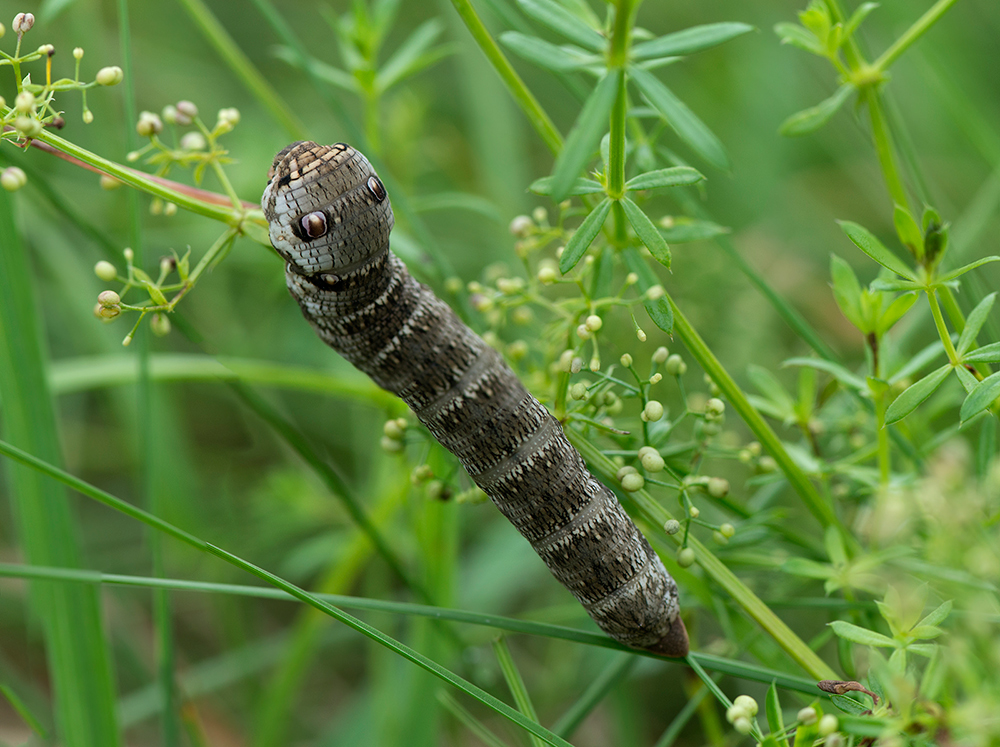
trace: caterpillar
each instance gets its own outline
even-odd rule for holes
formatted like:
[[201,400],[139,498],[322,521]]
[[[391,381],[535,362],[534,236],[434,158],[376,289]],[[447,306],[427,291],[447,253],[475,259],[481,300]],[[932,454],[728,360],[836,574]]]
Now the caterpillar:
[[367,159],[350,145],[294,142],[276,154],[261,201],[273,247],[286,262],[285,276],[289,291],[320,338],[381,387],[399,396],[443,446],[457,457],[470,475],[605,633],[628,646],[672,657],[686,656],[690,643],[679,613],[677,587],[660,560],[608,488],[597,480],[567,439],[559,422],[528,392],[506,362],[426,286],[417,282],[389,247],[394,218],[386,190]]

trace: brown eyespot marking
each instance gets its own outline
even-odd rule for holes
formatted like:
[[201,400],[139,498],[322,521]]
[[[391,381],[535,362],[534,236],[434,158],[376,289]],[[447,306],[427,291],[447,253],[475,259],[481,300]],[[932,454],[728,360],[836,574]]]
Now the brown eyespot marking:
[[327,224],[326,215],[321,211],[315,211],[302,217],[301,224],[306,237],[310,239],[316,239],[327,233]]
[[387,193],[381,181],[375,176],[370,176],[367,182],[367,186],[372,195],[374,196],[377,202],[381,203],[386,198]]

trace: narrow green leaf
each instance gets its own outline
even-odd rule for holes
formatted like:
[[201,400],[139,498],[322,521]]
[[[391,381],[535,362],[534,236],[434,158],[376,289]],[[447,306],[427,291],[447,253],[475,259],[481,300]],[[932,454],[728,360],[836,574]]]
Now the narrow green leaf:
[[3,695],[18,714],[34,733],[43,739],[48,740],[48,734],[46,730],[42,725],[40,720],[14,691],[4,683],[0,682],[0,695]]
[[608,72],[600,81],[585,103],[581,112],[556,160],[551,187],[553,199],[558,202],[564,200],[578,177],[597,148],[602,136],[609,129],[609,117],[619,86],[623,85],[622,72],[617,70]]
[[543,68],[559,72],[571,71],[602,63],[602,58],[586,52],[578,47],[566,46],[557,46],[539,38],[511,31],[500,34],[501,43],[522,58]]
[[696,26],[635,45],[632,49],[633,56],[640,60],[656,57],[691,54],[723,43],[755,29],[747,24],[735,22],[723,22]]
[[666,242],[647,215],[628,197],[624,197],[620,202],[629,221],[641,242],[645,245],[656,260],[669,269],[671,260],[669,248]]
[[800,357],[795,357],[784,361],[781,366],[801,366],[823,371],[831,375],[846,388],[861,391],[866,390],[866,382],[860,377],[856,375],[841,365],[825,359]]
[[842,711],[854,715],[860,715],[871,710],[871,706],[862,703],[850,697],[843,695],[833,695],[831,699],[835,706]]
[[[635,272],[639,279],[638,286],[644,292],[655,285],[659,285],[660,281],[647,263],[635,248],[629,247],[622,251],[622,257],[629,272]],[[668,334],[672,334],[674,319],[673,310],[665,297],[654,300],[644,300],[644,306],[649,316],[656,326]]]
[[692,219],[684,217],[673,218],[669,226],[664,226],[662,220],[660,231],[669,243],[686,243],[708,239],[729,233],[730,229],[712,222],[704,220]]
[[287,46],[279,46],[273,49],[274,56],[295,68],[300,70],[304,69],[304,64],[308,64],[310,68],[317,78],[333,85],[343,90],[354,93],[358,92],[358,83],[354,76],[347,72],[315,58],[311,57],[304,59],[293,49]]
[[850,240],[878,264],[907,279],[913,281],[917,280],[916,276],[906,264],[884,246],[874,235],[858,224],[848,221],[838,221],[839,225]]
[[919,294],[910,292],[896,298],[882,314],[877,323],[877,331],[879,336],[883,335],[887,332],[909,311],[919,298]]
[[952,365],[948,363],[932,372],[906,389],[891,403],[886,412],[885,417],[886,425],[897,422],[905,417],[924,401],[941,385],[952,369]]
[[800,136],[814,132],[826,124],[841,107],[855,89],[853,84],[845,83],[831,96],[813,107],[797,112],[786,119],[779,127],[779,133],[785,136]]
[[961,357],[971,346],[987,318],[996,298],[995,292],[986,296],[970,313],[966,321],[966,325],[961,334],[956,349],[957,354]]
[[518,4],[525,13],[552,30],[585,47],[598,52],[603,51],[606,45],[606,39],[601,33],[589,26],[577,16],[551,0],[518,0]]
[[844,28],[844,33],[845,37],[849,37],[853,35],[861,24],[873,10],[880,6],[875,2],[866,2],[859,6],[851,15]]
[[[520,712],[527,718],[537,723],[538,717],[523,679],[504,636],[501,635],[494,639],[493,648],[502,673]],[[530,735],[532,743],[538,747],[544,744],[536,735]]]
[[895,641],[887,636],[878,633],[843,621],[835,621],[829,624],[837,636],[844,639],[864,645],[879,647],[896,647]]
[[917,625],[908,631],[908,635],[921,640],[931,640],[938,637],[944,633],[944,632],[941,628],[934,625]]
[[444,30],[444,24],[440,19],[432,18],[419,25],[412,33],[379,68],[376,78],[376,88],[380,91],[386,91],[401,80],[418,72],[448,53],[449,49],[431,50],[432,45]]
[[828,579],[833,576],[834,570],[830,565],[821,563],[804,558],[791,558],[783,563],[781,567],[782,571],[789,574],[806,578],[823,579]]
[[899,369],[892,373],[888,380],[890,385],[894,385],[916,373],[941,356],[944,352],[944,348],[943,343],[939,340],[935,340],[906,361]]
[[888,280],[877,278],[869,284],[870,290],[875,291],[893,292],[923,290],[925,286],[920,282],[909,280]]
[[[579,195],[604,193],[605,189],[600,183],[594,180],[581,177],[574,182],[567,195],[574,196]],[[529,191],[541,195],[551,195],[553,176],[547,176],[534,181],[529,187]]]
[[1000,261],[1000,256],[992,256],[982,258],[936,278],[937,282],[944,283],[958,278],[971,270],[988,263]]
[[781,43],[790,45],[819,56],[826,56],[826,51],[813,33],[801,26],[787,22],[777,24],[774,28],[775,33],[780,37]]
[[971,394],[974,389],[978,386],[979,380],[963,365],[955,368],[955,372],[960,381],[968,394]]
[[831,254],[831,272],[832,284],[835,300],[846,318],[857,328],[864,333],[869,332],[861,306],[861,288],[853,270],[848,263],[837,255]]
[[992,343],[968,353],[963,356],[963,361],[968,362],[1000,362],[1000,343]]
[[991,375],[979,382],[966,398],[960,412],[960,418],[963,422],[989,407],[1000,394],[1000,372]]
[[560,271],[565,274],[574,268],[600,231],[611,209],[611,202],[610,198],[605,198],[587,216],[569,240],[559,260]]
[[924,248],[923,233],[909,209],[897,204],[894,207],[894,224],[901,243],[909,249],[913,255],[919,258],[923,256]]
[[689,185],[702,181],[705,177],[695,168],[679,166],[647,172],[636,176],[628,180],[625,184],[625,188],[632,191]]
[[[782,734],[785,730],[783,719],[776,683],[772,682],[768,689],[765,699],[765,708],[767,723],[772,734]],[[774,738],[779,747],[788,747],[788,740],[783,736]]]
[[629,70],[629,74],[651,105],[660,113],[667,123],[688,146],[708,162],[720,169],[727,171],[730,167],[728,157],[720,141],[696,115],[661,82],[650,72],[631,66]]

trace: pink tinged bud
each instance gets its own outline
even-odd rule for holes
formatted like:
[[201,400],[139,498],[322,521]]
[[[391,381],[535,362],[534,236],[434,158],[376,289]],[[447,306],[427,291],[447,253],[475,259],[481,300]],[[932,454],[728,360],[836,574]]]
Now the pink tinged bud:
[[34,26],[35,18],[32,13],[19,13],[13,18],[12,29],[20,36],[30,30]]

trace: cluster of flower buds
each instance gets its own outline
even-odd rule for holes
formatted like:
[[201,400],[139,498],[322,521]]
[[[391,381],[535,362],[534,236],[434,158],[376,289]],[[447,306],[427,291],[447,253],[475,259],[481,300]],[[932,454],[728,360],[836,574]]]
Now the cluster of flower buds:
[[16,191],[23,187],[27,182],[27,178],[25,172],[17,166],[11,166],[4,169],[0,174],[0,184],[6,190],[10,192]]
[[383,436],[380,442],[381,448],[387,452],[392,453],[397,453],[402,452],[405,446],[404,439],[408,424],[405,418],[397,418],[386,421],[383,427]]
[[753,726],[753,721],[759,709],[757,702],[751,697],[746,695],[740,695],[734,700],[733,705],[728,708],[726,714],[727,721],[732,724],[735,730],[739,733],[744,735],[749,733]]

